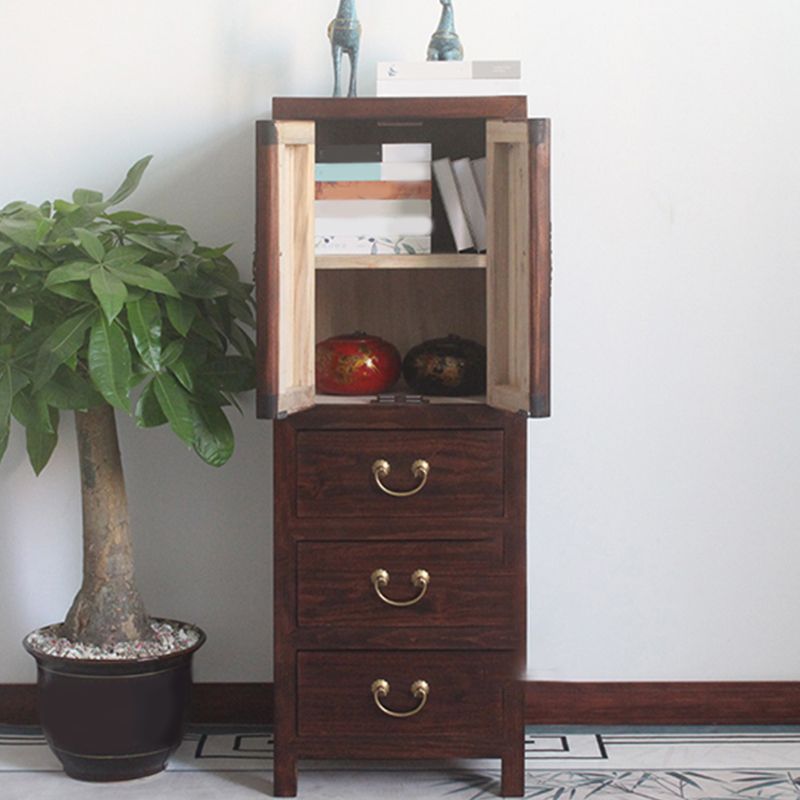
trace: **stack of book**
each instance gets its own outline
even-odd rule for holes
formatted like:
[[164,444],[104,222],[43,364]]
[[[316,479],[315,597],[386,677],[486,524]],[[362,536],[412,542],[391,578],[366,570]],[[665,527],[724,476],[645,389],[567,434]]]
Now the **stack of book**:
[[443,158],[433,162],[433,170],[457,251],[474,250],[481,252],[486,250],[486,158],[475,159],[463,158],[454,160]]
[[377,97],[482,96],[511,95],[520,93],[521,61],[464,61],[382,62],[378,63],[377,82]]
[[431,203],[432,189],[431,167],[432,147],[428,142],[411,144],[321,145],[317,146],[315,176],[315,253],[320,254],[426,254],[431,252],[431,235],[433,227]]

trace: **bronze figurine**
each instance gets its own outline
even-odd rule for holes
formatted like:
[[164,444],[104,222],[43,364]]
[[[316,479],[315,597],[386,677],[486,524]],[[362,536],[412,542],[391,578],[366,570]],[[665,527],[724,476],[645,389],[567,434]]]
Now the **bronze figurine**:
[[355,0],[340,0],[337,16],[328,26],[328,37],[331,42],[334,67],[334,84],[333,97],[341,96],[341,74],[342,54],[346,53],[350,59],[350,77],[348,97],[355,97],[357,93],[357,71],[360,40],[362,28],[357,18],[355,6]]

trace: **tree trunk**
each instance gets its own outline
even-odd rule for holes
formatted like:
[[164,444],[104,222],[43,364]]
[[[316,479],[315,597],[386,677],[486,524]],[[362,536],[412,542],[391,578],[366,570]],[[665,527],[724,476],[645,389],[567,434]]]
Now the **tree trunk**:
[[75,414],[81,478],[83,518],[83,583],[62,626],[62,635],[73,641],[102,646],[112,646],[121,642],[154,638],[144,604],[135,586],[132,544],[130,535],[128,509],[114,411],[110,404],[103,405]]

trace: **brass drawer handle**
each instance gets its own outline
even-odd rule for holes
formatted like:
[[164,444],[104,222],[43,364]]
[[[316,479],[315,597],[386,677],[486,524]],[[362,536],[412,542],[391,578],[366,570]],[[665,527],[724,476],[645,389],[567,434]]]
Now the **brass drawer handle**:
[[385,714],[394,718],[406,718],[411,717],[419,713],[424,707],[427,701],[430,691],[429,684],[423,680],[418,680],[413,683],[410,688],[411,694],[420,701],[416,708],[406,712],[399,712],[389,709],[382,704],[382,699],[388,696],[390,689],[390,684],[385,679],[378,679],[372,683],[371,690],[375,703],[380,710]]
[[414,488],[407,491],[396,491],[391,489],[384,485],[383,480],[389,475],[391,468],[389,462],[384,459],[378,459],[372,465],[372,471],[375,481],[380,489],[386,494],[395,497],[410,497],[418,493],[423,489],[427,482],[430,471],[430,466],[428,462],[422,459],[415,460],[411,468],[412,474],[421,482]]
[[398,607],[406,607],[414,605],[422,600],[426,593],[431,580],[430,575],[425,569],[417,569],[411,576],[411,584],[416,588],[420,590],[418,594],[410,600],[402,601],[393,600],[384,595],[382,591],[389,583],[390,579],[389,573],[383,569],[377,569],[372,574],[370,579],[377,595],[383,602],[391,606]]

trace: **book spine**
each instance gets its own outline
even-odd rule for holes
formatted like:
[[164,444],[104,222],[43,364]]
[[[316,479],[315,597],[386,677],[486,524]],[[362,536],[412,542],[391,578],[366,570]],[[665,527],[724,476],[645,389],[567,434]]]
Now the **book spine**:
[[440,192],[457,251],[461,251],[471,249],[475,246],[473,241],[461,203],[458,192],[452,167],[449,159],[444,158],[433,161],[433,169],[436,182]]
[[456,80],[442,81],[396,80],[378,80],[376,95],[380,97],[429,97],[470,96],[496,96],[515,95],[520,93],[520,82],[515,80]]
[[317,236],[346,235],[360,235],[369,234],[375,236],[419,235],[426,236],[432,233],[431,201],[422,200],[316,200],[315,205],[315,232]]
[[431,237],[406,235],[392,236],[381,236],[361,235],[357,236],[335,235],[315,237],[315,253],[319,255],[398,255],[427,254],[431,253]]
[[432,159],[432,147],[431,143],[391,143],[382,145],[382,161],[385,163],[408,162],[430,162]]
[[339,181],[337,182],[317,182],[315,188],[315,200],[362,200],[371,199],[380,200],[407,199],[430,200],[432,193],[432,181]]
[[521,61],[507,60],[505,61],[480,61],[408,62],[379,62],[377,72],[377,80],[434,80],[499,79],[521,79]]
[[389,162],[387,163],[329,163],[315,164],[315,181],[320,182],[353,181],[431,181],[431,169],[430,162]]
[[382,148],[380,144],[353,145],[321,145],[317,144],[315,157],[317,163],[373,163],[382,161]]
[[487,246],[486,227],[486,215],[474,176],[469,158],[462,158],[452,162],[452,167],[462,207],[467,220],[468,226],[477,250],[481,252],[485,251]]
[[471,164],[476,183],[485,209],[486,205],[487,192],[486,187],[486,157],[472,160]]
[[432,148],[430,143],[405,143],[379,144],[361,145],[317,145],[315,157],[317,163],[365,163],[392,162],[419,162],[430,161],[432,157]]

